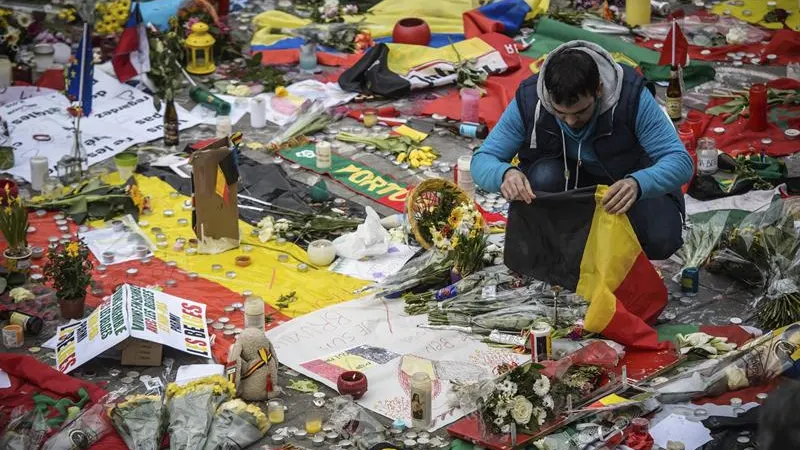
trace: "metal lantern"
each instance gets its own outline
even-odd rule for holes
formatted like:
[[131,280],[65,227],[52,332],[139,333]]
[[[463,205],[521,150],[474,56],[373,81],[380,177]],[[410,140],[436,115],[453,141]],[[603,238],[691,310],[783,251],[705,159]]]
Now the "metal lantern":
[[215,38],[208,32],[209,28],[207,24],[199,22],[192,25],[190,34],[185,40],[185,44],[187,51],[187,65],[186,69],[189,73],[197,75],[205,75],[214,72],[216,68],[213,57],[213,46],[215,42]]

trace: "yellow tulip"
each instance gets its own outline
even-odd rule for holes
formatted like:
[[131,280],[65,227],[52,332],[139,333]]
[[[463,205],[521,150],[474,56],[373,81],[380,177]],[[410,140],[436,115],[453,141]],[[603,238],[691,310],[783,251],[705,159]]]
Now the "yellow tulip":
[[403,163],[405,160],[407,156],[407,154],[405,153],[401,153],[397,156],[396,161],[399,163]]

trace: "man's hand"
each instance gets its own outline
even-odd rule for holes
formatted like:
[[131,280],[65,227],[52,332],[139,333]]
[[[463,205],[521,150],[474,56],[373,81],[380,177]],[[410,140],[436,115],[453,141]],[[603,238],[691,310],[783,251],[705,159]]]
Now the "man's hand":
[[521,200],[528,204],[530,204],[535,198],[535,197],[530,184],[526,176],[519,169],[510,169],[505,173],[501,187],[502,195],[509,201]]
[[606,211],[611,214],[622,214],[627,213],[634,204],[637,199],[639,191],[639,187],[637,181],[632,178],[626,178],[616,182],[610,186],[603,200],[603,205]]

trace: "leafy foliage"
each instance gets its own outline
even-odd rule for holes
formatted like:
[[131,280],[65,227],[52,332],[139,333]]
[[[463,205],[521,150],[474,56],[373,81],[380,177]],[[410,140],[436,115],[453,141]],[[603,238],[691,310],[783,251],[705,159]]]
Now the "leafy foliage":
[[151,68],[149,76],[156,86],[156,96],[154,96],[154,107],[158,110],[162,109],[160,99],[167,101],[174,100],[176,93],[180,90],[183,78],[181,69],[185,57],[183,36],[176,18],[172,17],[170,21],[170,30],[162,34],[152,28],[148,30],[150,45],[150,54]]

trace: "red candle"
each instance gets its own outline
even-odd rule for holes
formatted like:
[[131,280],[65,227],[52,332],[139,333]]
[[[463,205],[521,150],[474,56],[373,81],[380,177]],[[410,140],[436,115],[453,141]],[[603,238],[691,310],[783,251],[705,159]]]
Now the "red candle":
[[689,124],[682,124],[678,130],[678,135],[681,141],[690,153],[695,150],[697,137]]
[[217,3],[217,13],[221,16],[227,16],[229,12],[229,0],[218,0]]
[[694,139],[695,143],[703,135],[704,129],[703,113],[699,111],[694,110],[690,110],[687,115],[686,123],[694,134]]
[[767,127],[767,88],[765,84],[753,84],[750,89],[750,114],[748,124],[748,128],[752,131],[764,131]]

